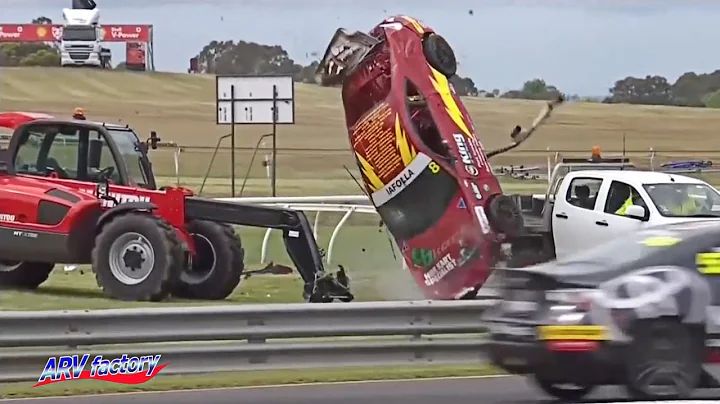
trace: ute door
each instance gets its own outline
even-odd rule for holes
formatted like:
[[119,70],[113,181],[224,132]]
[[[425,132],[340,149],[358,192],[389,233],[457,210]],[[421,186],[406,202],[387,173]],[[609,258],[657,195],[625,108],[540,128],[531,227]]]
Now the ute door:
[[567,177],[555,197],[554,206],[552,212],[552,229],[556,252],[556,257],[559,259],[595,244],[594,237],[587,232],[595,227],[595,221],[599,220],[594,209],[597,203],[597,198],[603,182],[602,178],[587,176]]
[[618,211],[627,199],[629,194],[632,199],[634,205],[644,206],[649,216],[648,202],[636,188],[622,181],[613,180],[605,187],[601,193],[603,198],[598,204],[596,208],[599,214],[598,220],[594,223],[592,233],[595,242],[599,243],[604,242],[628,233],[637,231],[647,226],[646,222],[636,218],[628,217],[618,213]]

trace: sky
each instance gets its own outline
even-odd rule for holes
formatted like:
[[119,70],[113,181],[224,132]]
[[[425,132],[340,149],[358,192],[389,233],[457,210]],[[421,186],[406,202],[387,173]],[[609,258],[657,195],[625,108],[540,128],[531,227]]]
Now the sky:
[[[421,20],[446,38],[454,48],[460,64],[459,73],[472,78],[478,88],[508,90],[520,88],[525,80],[540,78],[567,93],[588,96],[604,96],[616,80],[629,76],[662,75],[673,81],[686,71],[711,72],[720,68],[717,40],[720,36],[720,1],[687,0],[391,0],[97,0],[102,23],[154,24],[156,70],[185,72],[191,59],[211,40],[242,40],[282,46],[297,63],[308,64],[316,53],[322,53],[337,27],[366,31],[390,14],[406,14]],[[71,0],[1,0],[0,23],[23,23],[41,14],[61,23],[62,8],[70,6]],[[122,46],[112,47],[116,62],[124,59]]]

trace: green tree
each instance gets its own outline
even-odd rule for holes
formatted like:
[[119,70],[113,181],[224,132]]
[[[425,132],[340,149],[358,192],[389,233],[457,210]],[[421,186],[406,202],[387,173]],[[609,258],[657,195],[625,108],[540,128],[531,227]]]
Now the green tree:
[[649,75],[644,78],[628,77],[624,79],[616,81],[615,85],[610,90],[611,95],[604,100],[605,103],[623,103],[636,104],[659,105],[673,105],[674,100],[672,87],[668,82],[666,78],[661,76],[651,76]]
[[[59,50],[55,44],[51,43],[4,43],[0,45],[0,66],[60,66],[60,57]],[[41,16],[32,20],[32,24],[52,24],[52,20],[46,16]]]
[[480,93],[475,84],[471,78],[455,75],[449,80],[458,95],[463,96],[471,96],[476,97]]
[[521,90],[512,90],[505,93],[500,96],[501,98],[516,99],[545,100],[551,100],[556,99],[563,94],[558,90],[556,86],[549,85],[542,79],[537,78],[525,82]]
[[705,103],[705,106],[709,108],[720,108],[720,90],[718,90],[711,94],[710,94]]

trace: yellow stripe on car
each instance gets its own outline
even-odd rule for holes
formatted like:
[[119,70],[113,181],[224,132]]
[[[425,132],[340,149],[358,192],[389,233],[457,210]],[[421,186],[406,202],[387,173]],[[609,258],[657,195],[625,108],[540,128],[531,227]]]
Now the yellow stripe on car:
[[696,256],[696,263],[699,272],[708,275],[720,275],[720,252],[707,252],[703,253],[698,253]]
[[561,340],[564,341],[576,340],[585,341],[600,341],[608,339],[606,327],[594,325],[574,325],[570,326],[566,325],[561,326],[555,325],[549,325],[547,326],[538,326],[538,340],[553,341]]
[[431,66],[429,66],[433,76],[430,79],[433,86],[440,96],[445,106],[446,111],[451,119],[464,134],[469,138],[473,137],[465,121],[465,119],[456,101],[453,96],[448,79],[443,74],[436,70]]

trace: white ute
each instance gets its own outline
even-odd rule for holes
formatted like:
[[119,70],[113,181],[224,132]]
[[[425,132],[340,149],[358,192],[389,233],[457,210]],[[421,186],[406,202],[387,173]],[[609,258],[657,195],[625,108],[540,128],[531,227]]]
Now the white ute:
[[[702,180],[682,175],[658,172],[633,170],[628,160],[606,164],[585,164],[572,170],[572,164],[560,164],[552,175],[548,192],[544,195],[534,195],[529,204],[526,197],[517,195],[519,205],[524,212],[526,227],[525,235],[513,241],[508,266],[521,267],[562,257],[633,231],[661,224],[717,218],[720,226],[720,195],[717,190]],[[632,200],[632,205],[626,204],[629,196]],[[684,209],[681,214],[678,209],[681,205]]]

